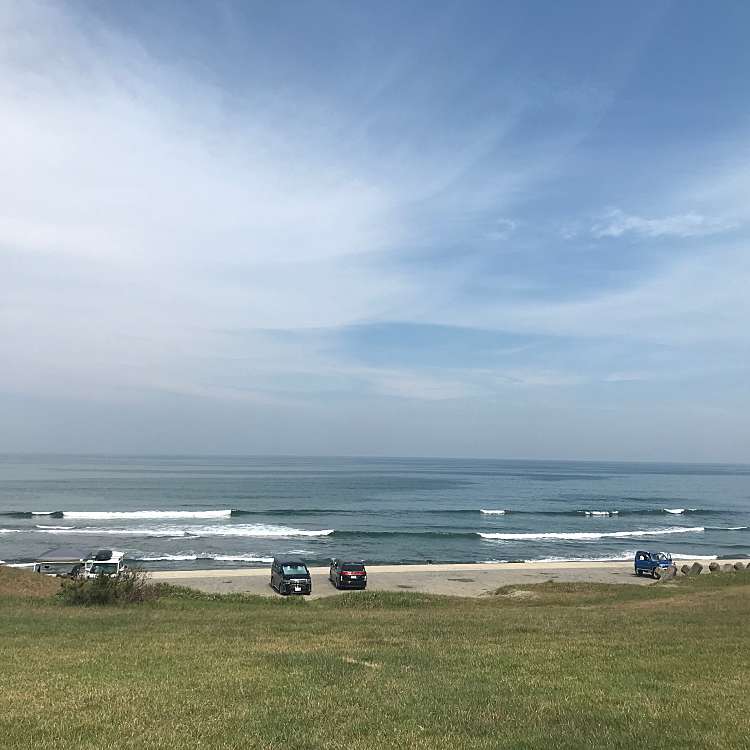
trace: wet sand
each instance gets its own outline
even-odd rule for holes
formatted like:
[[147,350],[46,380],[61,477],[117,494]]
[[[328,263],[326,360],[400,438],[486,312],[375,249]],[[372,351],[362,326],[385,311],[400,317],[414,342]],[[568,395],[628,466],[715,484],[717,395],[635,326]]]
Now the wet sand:
[[[655,581],[649,577],[637,577],[630,562],[546,562],[542,563],[496,563],[368,566],[368,589],[378,591],[409,591],[436,594],[475,597],[490,593],[502,586],[514,584],[531,584],[549,581],[564,582],[584,582],[647,585]],[[214,593],[238,592],[274,596],[278,595],[270,587],[270,569],[245,568],[239,569],[152,572],[151,579]],[[310,568],[313,582],[312,599],[344,593],[334,588],[328,579],[328,568]],[[678,567],[685,563],[690,561],[678,561]],[[703,574],[708,574],[706,562]]]

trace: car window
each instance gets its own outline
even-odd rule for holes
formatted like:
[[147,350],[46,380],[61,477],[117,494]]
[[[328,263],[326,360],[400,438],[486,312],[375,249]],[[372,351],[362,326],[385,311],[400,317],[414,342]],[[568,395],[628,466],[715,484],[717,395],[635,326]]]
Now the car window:
[[283,571],[285,575],[306,575],[308,571],[305,565],[283,565]]

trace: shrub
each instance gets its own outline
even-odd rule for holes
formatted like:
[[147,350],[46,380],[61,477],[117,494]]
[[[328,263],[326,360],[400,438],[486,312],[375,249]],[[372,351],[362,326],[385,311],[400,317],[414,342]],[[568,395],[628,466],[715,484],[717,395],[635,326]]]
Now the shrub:
[[118,576],[99,575],[92,579],[77,579],[64,582],[61,590],[58,595],[64,603],[82,606],[121,604],[140,603],[156,599],[161,596],[161,587],[148,582],[146,571],[131,568]]

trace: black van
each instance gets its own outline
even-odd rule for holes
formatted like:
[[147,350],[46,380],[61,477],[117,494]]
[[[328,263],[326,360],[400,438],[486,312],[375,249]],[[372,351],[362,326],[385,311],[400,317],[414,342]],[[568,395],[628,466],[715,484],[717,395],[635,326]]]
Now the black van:
[[297,560],[290,560],[275,558],[272,563],[271,576],[271,587],[282,595],[291,594],[300,594],[307,595],[311,594],[312,586],[310,573],[304,562]]
[[367,572],[363,562],[354,562],[342,560],[335,558],[331,561],[329,573],[329,579],[334,586],[338,589],[351,588],[365,589],[367,585]]

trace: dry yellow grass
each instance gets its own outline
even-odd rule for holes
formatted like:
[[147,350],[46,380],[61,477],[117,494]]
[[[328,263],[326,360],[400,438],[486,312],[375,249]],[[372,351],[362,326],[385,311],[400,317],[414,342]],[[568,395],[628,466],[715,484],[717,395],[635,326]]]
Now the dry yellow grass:
[[4,566],[0,566],[0,596],[43,597],[48,597],[55,594],[60,588],[60,579],[32,573],[25,570],[11,568]]

